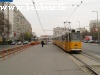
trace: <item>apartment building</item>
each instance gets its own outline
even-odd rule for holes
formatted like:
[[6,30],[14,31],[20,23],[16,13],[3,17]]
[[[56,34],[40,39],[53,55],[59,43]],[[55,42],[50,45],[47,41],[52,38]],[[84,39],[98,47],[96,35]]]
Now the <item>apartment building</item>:
[[[1,21],[3,21],[4,17],[3,19],[4,14],[2,14],[3,12],[4,11],[0,9],[0,44],[2,42],[2,38],[1,33],[2,32],[1,29],[2,28],[1,25],[2,27],[1,23],[2,25]],[[3,6],[3,2],[0,2],[0,6]]]
[[53,28],[53,36],[55,37],[60,35],[66,30],[68,29],[61,27],[55,27],[57,28]]
[[98,22],[98,26],[97,24],[97,20],[91,20],[89,26],[90,24],[90,32],[94,31],[95,28],[98,28],[99,31],[100,28],[100,19]]
[[84,26],[83,28],[77,28],[77,30],[78,30],[82,33],[87,31],[87,28],[86,30]]
[[29,22],[19,10],[17,10],[16,6],[13,4],[12,4],[8,3],[10,4],[6,3],[3,5],[8,6],[15,6],[14,10],[10,10],[6,9],[4,12],[5,14],[5,18],[9,19],[9,23],[11,24],[11,34],[9,36],[10,38],[14,40],[15,39],[19,39],[17,38],[21,35],[19,34],[25,34],[23,33],[27,32],[31,34],[32,34],[32,28],[30,23]]

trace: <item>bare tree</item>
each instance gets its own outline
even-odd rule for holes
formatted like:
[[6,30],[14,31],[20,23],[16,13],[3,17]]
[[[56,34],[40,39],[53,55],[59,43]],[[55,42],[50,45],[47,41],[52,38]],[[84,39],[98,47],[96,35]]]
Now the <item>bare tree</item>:
[[5,42],[9,37],[9,35],[11,31],[11,24],[10,24],[8,19],[4,18],[4,13],[2,12],[0,12],[0,36],[2,37],[2,41]]

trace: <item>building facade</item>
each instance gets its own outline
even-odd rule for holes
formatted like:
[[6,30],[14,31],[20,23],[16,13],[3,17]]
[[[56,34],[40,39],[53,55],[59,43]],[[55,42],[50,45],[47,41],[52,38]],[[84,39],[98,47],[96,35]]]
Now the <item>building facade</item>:
[[10,4],[6,3],[3,5],[8,6],[15,6],[14,10],[10,10],[6,9],[4,12],[5,14],[5,18],[9,19],[9,23],[11,24],[11,34],[9,35],[10,39],[14,39],[12,40],[17,39],[18,39],[18,38],[20,35],[25,33],[26,32],[30,33],[31,35],[32,33],[32,28],[30,23],[29,22],[19,10],[17,10],[16,6],[13,4],[12,4],[8,3]]
[[100,28],[100,19],[98,22],[98,26],[97,24],[97,20],[91,20],[89,26],[90,24],[90,32],[94,31],[97,27],[99,31]]
[[82,28],[77,28],[77,30],[78,30],[82,33],[87,31],[88,30],[84,28],[86,27]]
[[[4,23],[1,22],[4,22],[4,11],[3,9],[2,11],[0,7],[0,43],[2,42],[2,32],[3,34],[2,30],[4,26]],[[4,2],[0,2],[0,6],[3,6],[4,4]]]
[[65,28],[57,27],[55,28],[53,28],[53,36],[55,37],[61,35],[64,30],[65,32]]

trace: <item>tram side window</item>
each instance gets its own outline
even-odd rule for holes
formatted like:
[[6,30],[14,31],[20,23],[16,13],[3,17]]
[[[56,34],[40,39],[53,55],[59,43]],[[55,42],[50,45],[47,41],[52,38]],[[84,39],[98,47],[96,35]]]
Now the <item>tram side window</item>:
[[71,41],[71,34],[69,32],[69,41]]
[[61,40],[61,37],[59,35],[59,40]]
[[63,41],[63,34],[61,38],[62,38]]
[[61,41],[62,40],[60,35],[59,40]]
[[57,36],[57,42],[59,40]]
[[55,39],[58,40],[58,37]]
[[62,35],[62,39],[64,42],[65,38],[64,40],[64,35]]
[[64,35],[64,41],[66,41],[66,35]]
[[68,39],[68,35],[66,35],[66,41],[70,40]]

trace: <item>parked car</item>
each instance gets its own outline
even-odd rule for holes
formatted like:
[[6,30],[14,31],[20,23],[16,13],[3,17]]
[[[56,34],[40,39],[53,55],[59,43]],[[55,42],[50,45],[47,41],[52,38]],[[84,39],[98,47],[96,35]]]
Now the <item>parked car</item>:
[[18,43],[17,41],[17,45],[21,45],[22,43],[20,40]]
[[17,43],[13,41],[11,44],[11,45],[15,45]]
[[88,43],[94,43],[94,40],[89,40]]
[[95,43],[100,43],[100,40],[98,41],[99,40],[95,40]]
[[24,41],[23,44],[28,44],[29,42],[28,41]]
[[86,40],[82,42],[87,43],[88,43],[88,40]]

